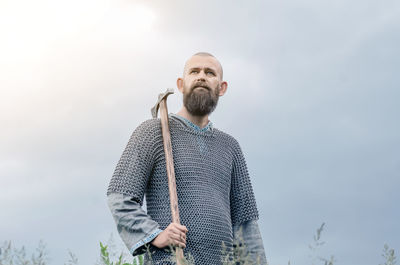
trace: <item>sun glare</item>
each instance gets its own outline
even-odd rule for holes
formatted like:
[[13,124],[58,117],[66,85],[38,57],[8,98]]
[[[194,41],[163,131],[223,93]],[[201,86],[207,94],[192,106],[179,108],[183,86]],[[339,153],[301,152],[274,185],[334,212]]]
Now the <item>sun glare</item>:
[[[15,113],[18,108],[21,113],[26,109],[26,104],[31,104],[32,98],[22,104],[21,97],[31,92],[36,98],[51,94],[54,88],[48,87],[49,81],[55,78],[48,70],[47,64],[55,62],[63,72],[61,77],[72,83],[71,74],[68,69],[74,69],[74,62],[66,54],[77,54],[85,52],[84,47],[95,47],[98,55],[110,53],[110,49],[115,50],[115,44],[122,43],[133,43],[137,40],[143,39],[152,29],[156,16],[152,9],[147,6],[128,1],[95,0],[79,1],[81,0],[59,1],[40,0],[36,1],[5,1],[0,3],[0,73],[0,102],[2,113]],[[92,69],[96,61],[89,61],[86,69]],[[102,43],[112,41],[109,46],[102,46]]]

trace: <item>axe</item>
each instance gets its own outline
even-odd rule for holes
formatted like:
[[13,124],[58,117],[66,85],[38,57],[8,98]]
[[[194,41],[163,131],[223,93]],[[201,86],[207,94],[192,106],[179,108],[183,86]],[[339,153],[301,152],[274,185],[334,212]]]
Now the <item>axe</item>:
[[[155,105],[151,110],[152,115],[153,119],[157,117],[158,109],[160,109],[160,115],[162,132],[165,157],[168,181],[172,222],[180,224],[180,221],[176,188],[175,174],[174,167],[171,140],[168,117],[168,112],[167,107],[166,100],[169,95],[174,93],[174,89],[167,89],[166,92],[159,94],[157,103]],[[183,258],[183,253],[182,248],[178,246],[176,250],[177,265],[181,265]]]

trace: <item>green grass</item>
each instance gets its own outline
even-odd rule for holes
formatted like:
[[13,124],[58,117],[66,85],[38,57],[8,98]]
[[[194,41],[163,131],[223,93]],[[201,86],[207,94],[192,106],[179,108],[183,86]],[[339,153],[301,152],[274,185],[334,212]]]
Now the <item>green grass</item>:
[[[0,248],[0,265],[47,265],[49,260],[45,244],[41,241],[33,254],[29,256],[24,246],[20,249],[13,247],[11,241],[6,241]],[[234,243],[233,254],[228,252],[226,247],[223,243],[222,248],[223,265],[251,265],[260,264],[259,262],[251,260],[242,239],[240,239]],[[97,265],[150,265],[154,263],[150,260],[145,264],[143,255],[137,256],[136,258],[130,257],[130,261],[126,261],[122,251],[116,258],[116,254],[110,254],[109,246],[100,242],[100,261],[97,262]],[[321,234],[325,226],[324,222],[317,230],[312,244],[309,245],[311,253],[311,265],[333,265],[335,262],[334,255],[329,258],[319,257],[318,254],[318,249],[326,243],[321,240]],[[378,265],[395,265],[397,261],[395,255],[395,251],[385,244],[383,250],[382,255],[384,263]],[[69,260],[64,263],[64,265],[78,265],[78,258],[69,250]],[[190,253],[182,260],[182,264],[187,265],[194,265],[193,258]],[[176,255],[174,248],[170,247],[171,257],[172,262],[176,262]],[[147,252],[151,258],[151,253],[149,248],[147,245]],[[116,251],[110,251],[114,253]]]

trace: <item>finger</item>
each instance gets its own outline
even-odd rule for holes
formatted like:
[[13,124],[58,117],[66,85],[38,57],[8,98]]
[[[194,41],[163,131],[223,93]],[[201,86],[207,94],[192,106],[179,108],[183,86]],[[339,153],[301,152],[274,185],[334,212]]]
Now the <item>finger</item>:
[[178,229],[182,231],[183,232],[187,233],[188,231],[186,227],[186,226],[178,224],[176,225],[178,225]]
[[172,236],[173,240],[175,240],[177,242],[186,243],[186,238],[181,234],[177,235],[179,234],[175,234]]
[[186,243],[186,235],[185,234],[181,234],[180,237],[180,241],[184,243]]
[[173,233],[171,233],[175,236],[179,237],[181,240],[186,241],[186,237],[187,238],[185,233],[179,230],[173,230]]
[[174,227],[180,230],[185,231],[187,230],[186,226],[182,225],[178,223],[170,223],[174,225]]
[[188,229],[186,228],[187,227],[176,223],[175,222],[176,226],[175,227],[181,231],[185,233],[188,232]]
[[181,235],[183,232],[177,229],[171,229],[172,234],[174,235],[181,236]]
[[181,242],[176,242],[176,246],[178,246],[182,248],[185,248],[186,246],[186,244]]

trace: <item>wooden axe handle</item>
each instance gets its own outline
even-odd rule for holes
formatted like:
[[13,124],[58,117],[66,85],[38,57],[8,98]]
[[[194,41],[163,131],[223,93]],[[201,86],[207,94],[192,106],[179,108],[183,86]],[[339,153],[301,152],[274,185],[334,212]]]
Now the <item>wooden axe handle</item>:
[[[169,126],[167,105],[166,102],[166,96],[160,102],[160,115],[162,131],[163,140],[165,156],[168,181],[170,200],[171,213],[172,217],[172,222],[180,224],[179,210],[178,205],[178,201],[176,189],[176,184],[174,167],[172,149],[171,139]],[[181,247],[177,247],[176,249],[177,265],[182,265],[183,251]]]

